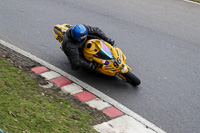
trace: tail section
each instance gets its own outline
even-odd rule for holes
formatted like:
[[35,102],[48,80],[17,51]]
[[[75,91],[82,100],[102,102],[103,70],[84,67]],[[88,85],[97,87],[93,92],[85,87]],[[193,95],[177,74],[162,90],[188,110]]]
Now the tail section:
[[58,25],[55,25],[53,29],[55,33],[55,37],[57,41],[58,40],[62,45],[63,39],[63,37],[66,31],[74,25],[66,24],[61,24],[63,25],[56,24]]

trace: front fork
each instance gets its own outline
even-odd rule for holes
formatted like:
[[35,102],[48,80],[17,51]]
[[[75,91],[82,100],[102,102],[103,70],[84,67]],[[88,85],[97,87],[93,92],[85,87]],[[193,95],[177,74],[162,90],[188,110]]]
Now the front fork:
[[131,72],[132,70],[128,65],[124,65],[126,66],[120,71],[122,72],[116,74],[122,79],[125,80],[127,79],[122,75],[122,73],[126,73],[130,70]]

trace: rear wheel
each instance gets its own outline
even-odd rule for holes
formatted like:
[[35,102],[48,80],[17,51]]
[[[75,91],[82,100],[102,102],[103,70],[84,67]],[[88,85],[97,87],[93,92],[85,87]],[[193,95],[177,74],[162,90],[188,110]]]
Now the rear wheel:
[[141,84],[141,83],[140,79],[135,76],[132,72],[128,71],[127,73],[122,73],[122,74],[126,79],[126,80],[132,84],[132,85],[137,86]]

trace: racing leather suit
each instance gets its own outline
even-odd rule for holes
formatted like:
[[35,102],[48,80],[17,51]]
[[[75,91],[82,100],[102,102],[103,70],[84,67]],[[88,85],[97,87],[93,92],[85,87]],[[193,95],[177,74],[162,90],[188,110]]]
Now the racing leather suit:
[[95,66],[94,64],[90,62],[85,59],[82,53],[82,48],[83,50],[84,45],[88,39],[95,39],[100,38],[107,42],[113,46],[114,44],[114,40],[111,39],[106,36],[104,32],[97,27],[88,26],[84,25],[87,30],[87,40],[83,41],[85,42],[78,43],[74,41],[71,35],[71,28],[67,30],[65,34],[64,35],[63,39],[62,48],[64,52],[67,56],[70,63],[71,67],[72,70],[76,70],[82,67],[88,70],[93,71],[94,71],[96,67]]

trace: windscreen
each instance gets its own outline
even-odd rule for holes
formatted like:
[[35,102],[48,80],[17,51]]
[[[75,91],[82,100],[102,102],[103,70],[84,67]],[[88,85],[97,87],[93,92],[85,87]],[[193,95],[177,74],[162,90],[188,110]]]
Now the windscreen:
[[101,45],[102,43],[102,46],[98,53],[97,53],[93,56],[101,59],[109,60],[113,59],[113,57],[110,50],[106,45],[106,43],[105,45],[102,41]]

